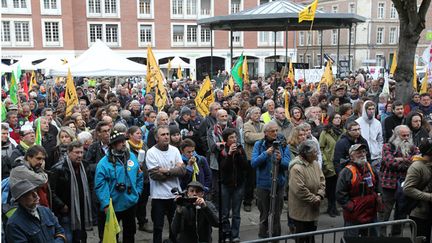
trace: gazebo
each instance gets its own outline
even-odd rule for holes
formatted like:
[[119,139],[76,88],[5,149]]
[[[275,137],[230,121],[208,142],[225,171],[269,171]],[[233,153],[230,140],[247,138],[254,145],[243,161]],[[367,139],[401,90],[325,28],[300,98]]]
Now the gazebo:
[[[218,16],[201,19],[197,21],[199,25],[210,28],[212,35],[212,30],[221,30],[230,31],[230,37],[231,67],[233,63],[233,31],[285,31],[285,63],[287,63],[288,49],[288,31],[317,30],[319,31],[331,29],[338,29],[337,54],[337,63],[339,63],[339,52],[340,28],[346,28],[350,29],[348,57],[350,56],[351,48],[351,29],[353,25],[361,22],[365,22],[366,18],[353,13],[330,13],[318,10],[316,12],[312,28],[310,21],[304,21],[298,24],[298,16],[300,11],[304,9],[304,5],[298,4],[288,0],[276,0],[255,7],[251,9],[244,10],[237,13],[224,16]],[[211,73],[213,73],[213,39],[211,35]],[[276,55],[276,35],[275,33],[274,46],[275,57]],[[321,58],[323,58],[323,48],[321,39]]]

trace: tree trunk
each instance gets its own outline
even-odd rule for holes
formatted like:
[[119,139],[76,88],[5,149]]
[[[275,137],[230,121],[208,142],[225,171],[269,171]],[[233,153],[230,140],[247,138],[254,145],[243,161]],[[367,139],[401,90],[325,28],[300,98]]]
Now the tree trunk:
[[417,10],[417,0],[392,0],[399,15],[400,27],[399,45],[398,54],[397,67],[393,78],[396,80],[396,99],[406,104],[410,101],[413,90],[413,70],[417,45],[419,41],[421,32],[425,29],[425,17],[429,7],[431,0],[422,0],[419,8]]

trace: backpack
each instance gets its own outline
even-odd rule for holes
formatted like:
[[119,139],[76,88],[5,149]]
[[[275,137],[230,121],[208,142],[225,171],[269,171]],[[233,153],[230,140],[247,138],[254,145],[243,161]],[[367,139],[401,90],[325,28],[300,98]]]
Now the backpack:
[[9,177],[5,179],[4,178],[1,182],[2,196],[2,225],[4,230],[5,228],[8,220],[15,212],[17,208],[16,204],[12,202],[12,195],[10,191],[10,188]]

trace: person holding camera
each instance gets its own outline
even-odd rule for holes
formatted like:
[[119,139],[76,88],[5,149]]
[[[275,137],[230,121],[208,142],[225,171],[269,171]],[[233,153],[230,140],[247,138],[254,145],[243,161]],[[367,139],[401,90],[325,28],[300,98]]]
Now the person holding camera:
[[[260,212],[260,223],[258,236],[261,238],[266,238],[270,235],[268,231],[269,225],[269,216],[270,214],[274,215],[273,228],[272,236],[279,236],[281,233],[280,216],[282,212],[283,205],[284,187],[286,181],[286,177],[285,173],[288,168],[290,160],[290,152],[287,145],[279,142],[282,136],[278,136],[278,126],[275,121],[271,121],[264,125],[264,139],[260,140],[255,143],[252,155],[251,166],[256,169],[257,195],[257,205]],[[275,212],[270,212],[270,206],[271,204],[270,195],[272,183],[272,172],[273,166],[279,166],[277,177],[277,184],[276,193]]]
[[[241,218],[240,217],[240,212],[244,191],[248,164],[246,154],[242,146],[237,140],[237,134],[235,128],[226,128],[222,134],[223,139],[226,143],[224,148],[221,152],[220,163],[222,202],[222,225],[225,239],[233,240],[231,242],[240,242],[239,231]],[[229,215],[232,209],[232,221],[230,226]]]
[[137,157],[126,148],[126,138],[124,134],[115,130],[110,134],[109,151],[97,164],[95,176],[95,189],[96,195],[100,203],[100,211],[98,215],[98,227],[100,240],[102,240],[106,216],[106,212],[109,206],[110,198],[112,198],[112,202],[118,221],[122,221],[123,227],[122,233],[124,243],[134,242],[134,237],[136,232],[135,215],[136,206],[143,189],[143,174],[140,168]]
[[199,243],[212,242],[211,236],[212,234],[212,227],[217,227],[219,221],[216,208],[212,203],[204,200],[204,187],[199,181],[192,181],[187,186],[186,195],[179,195],[175,198],[176,206],[177,204],[171,227],[173,234],[178,242]]

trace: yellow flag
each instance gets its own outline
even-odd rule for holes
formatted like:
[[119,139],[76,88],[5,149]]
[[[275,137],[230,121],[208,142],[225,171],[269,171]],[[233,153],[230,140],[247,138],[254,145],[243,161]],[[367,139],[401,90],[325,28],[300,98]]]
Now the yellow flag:
[[428,73],[427,70],[421,84],[420,94],[422,94],[427,93],[428,87]]
[[415,62],[414,60],[413,75],[413,82],[412,80],[414,92],[417,92],[418,91],[417,82],[417,64],[416,66]]
[[121,229],[117,220],[114,209],[112,204],[112,200],[110,197],[110,201],[108,209],[106,215],[104,230],[103,239],[102,243],[117,243],[116,236],[119,232],[120,234]]
[[177,70],[177,78],[179,79],[183,79],[182,72],[180,64],[179,65],[179,66]]
[[289,105],[290,95],[288,91],[286,89],[284,93],[284,97],[285,95],[284,99],[285,99],[284,101],[285,115],[287,118],[288,119],[290,120]]
[[249,83],[249,79],[248,66],[247,59],[245,55],[244,58],[242,66],[243,82],[247,84]]
[[37,80],[36,80],[37,78],[35,72],[36,71],[32,71],[30,83],[29,87],[29,91],[31,91],[33,86],[33,85],[37,85]]
[[228,96],[232,93],[234,92],[234,81],[232,77],[233,76],[231,76],[228,81],[227,85],[225,85],[224,90],[224,97]]
[[396,51],[393,52],[392,64],[390,70],[390,75],[394,75],[395,72],[397,67],[397,58]]
[[306,6],[303,10],[299,12],[298,21],[300,23],[303,21],[313,21],[315,16],[315,13],[317,8],[318,0],[314,0],[310,5]]
[[147,82],[146,93],[149,93],[153,87],[154,88],[157,85],[159,81],[163,82],[163,77],[158,66],[151,47],[149,46],[148,45],[147,54],[147,74],[146,78]]
[[213,92],[211,83],[209,77],[207,76],[195,99],[195,103],[197,110],[203,117],[209,114],[210,113],[210,109],[209,108],[211,103],[215,102],[215,98]]
[[70,70],[70,68],[68,68],[68,74],[66,84],[65,96],[66,106],[66,116],[68,116],[72,115],[72,110],[74,106],[79,104],[79,103],[75,87]]
[[294,71],[292,63],[292,62],[290,59],[289,65],[288,78],[289,78],[293,88],[294,88],[295,84],[295,80]]
[[171,70],[171,58],[168,63],[168,67],[167,68],[169,73]]
[[332,69],[332,63],[329,59],[329,61],[327,61],[327,66],[326,64],[325,70],[321,79],[321,81],[325,82],[329,88],[333,83],[334,81]]
[[155,104],[159,111],[161,111],[164,107],[167,101],[167,93],[164,85],[163,84],[163,80],[157,81],[155,96]]

